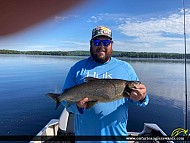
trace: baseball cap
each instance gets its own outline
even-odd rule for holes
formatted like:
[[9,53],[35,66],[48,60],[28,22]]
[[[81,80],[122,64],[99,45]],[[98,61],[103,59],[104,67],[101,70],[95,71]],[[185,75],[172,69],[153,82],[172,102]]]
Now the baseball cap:
[[94,37],[102,36],[106,36],[112,39],[112,33],[111,29],[107,28],[109,27],[102,26],[98,26],[92,30],[92,39],[96,38]]

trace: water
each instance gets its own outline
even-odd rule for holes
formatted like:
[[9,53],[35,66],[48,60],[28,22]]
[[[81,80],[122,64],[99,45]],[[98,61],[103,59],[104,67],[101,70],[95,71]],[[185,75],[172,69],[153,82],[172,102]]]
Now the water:
[[[55,105],[52,100],[45,96],[46,93],[51,92],[60,92],[67,74],[72,65],[84,57],[67,57],[45,56],[14,55],[0,55],[0,129],[0,135],[36,135],[52,118],[58,118],[63,108],[60,106],[58,110],[55,111]],[[142,83],[143,83],[147,86],[147,90],[150,97],[150,103],[145,109],[130,105],[128,127],[128,131],[141,131],[143,128],[143,123],[156,123],[162,128],[164,132],[170,135],[173,130],[178,127],[184,127],[185,96],[184,91],[184,64],[181,62],[166,60],[163,61],[159,60],[146,60],[140,59],[136,60],[126,59],[122,59],[128,61],[134,68]],[[188,63],[187,67],[188,71],[190,70],[190,66]],[[190,75],[190,71],[188,73],[188,78]],[[188,79],[188,83],[190,83],[190,79]],[[190,106],[189,108],[189,116],[190,114]]]

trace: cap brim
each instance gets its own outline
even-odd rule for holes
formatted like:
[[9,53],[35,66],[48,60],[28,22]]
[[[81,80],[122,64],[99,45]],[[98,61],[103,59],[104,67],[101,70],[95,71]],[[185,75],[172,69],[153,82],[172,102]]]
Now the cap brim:
[[93,37],[92,38],[92,39],[102,36],[107,37],[111,39],[113,38],[107,35],[97,35]]

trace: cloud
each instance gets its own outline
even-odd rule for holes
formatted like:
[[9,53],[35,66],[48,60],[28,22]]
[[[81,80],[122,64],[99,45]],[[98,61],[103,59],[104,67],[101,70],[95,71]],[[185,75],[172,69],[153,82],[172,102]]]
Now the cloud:
[[67,40],[63,41],[65,40],[60,41],[56,40],[52,40],[50,43],[52,44],[46,43],[46,44],[30,45],[27,46],[27,49],[41,51],[69,51],[84,50],[88,51],[89,49],[89,43],[85,42],[71,41],[65,41]]
[[20,43],[6,43],[4,44],[0,44],[0,47],[4,47],[2,49],[16,50],[25,51],[48,51],[54,49],[54,48],[55,47],[44,44],[36,44]]
[[99,13],[101,14],[94,15],[89,17],[86,22],[91,23],[106,22],[114,22],[118,24],[118,23],[122,24],[121,23],[128,18],[125,17],[128,15],[124,14],[120,14],[106,13]]
[[[184,39],[183,35],[184,33],[183,12],[181,9],[178,13],[174,13],[167,16],[151,17],[150,18],[145,20],[133,19],[128,18],[127,21],[124,17],[123,19],[123,23],[117,26],[116,30],[130,39],[130,41],[126,41],[130,43],[131,43],[132,49],[136,51],[140,51],[140,49],[144,49],[141,51],[145,51],[152,52],[150,51],[161,52],[180,52],[178,53],[184,52]],[[186,12],[186,33],[188,37],[190,34],[190,12],[188,9]],[[190,39],[187,39],[187,43],[190,44]],[[144,47],[142,48],[139,47]]]
[[[141,37],[145,36],[149,37],[153,37],[157,38],[158,37],[162,37],[164,33],[169,34],[167,35],[173,34],[182,35],[183,33],[183,15],[181,15],[173,14],[166,18],[155,19],[151,19],[146,21],[126,21],[126,24],[122,24],[118,26],[118,30],[120,30],[124,35],[137,37]],[[190,31],[187,27],[187,29],[189,33]],[[188,17],[190,16],[189,14]],[[188,20],[187,23],[189,22]]]
[[75,15],[61,16],[57,16],[59,15],[53,17],[53,18],[55,22],[58,22],[63,21],[67,19],[78,18],[79,16],[80,15]]
[[[35,43],[19,42],[10,42],[6,41],[4,42],[0,42],[0,48],[3,49],[19,50],[22,51],[71,51],[82,50],[89,51],[89,42],[70,41],[62,40],[60,41],[58,40],[52,40],[48,41],[39,43]],[[4,48],[1,48],[2,47]]]
[[67,45],[71,44],[77,46],[89,46],[89,42],[83,42],[69,41],[59,41],[64,44],[69,44]]
[[[180,53],[184,52],[184,16],[183,9],[178,9],[177,12],[167,12],[159,14],[151,13],[144,15],[131,15],[127,13],[122,14],[122,13],[118,14],[110,13],[103,13],[93,16],[88,19],[88,22],[101,23],[99,24],[105,23],[109,24],[113,31],[113,35],[120,33],[120,35],[116,37],[120,38],[123,34],[122,39],[114,41],[114,46],[118,48],[115,50],[128,51],[133,51],[142,52],[140,51],[149,52],[171,52]],[[190,45],[190,38],[189,40],[190,32],[190,9],[186,9],[186,25],[187,45]],[[190,46],[188,48],[187,52],[190,52]]]
[[61,49],[65,51],[77,51],[75,50],[89,51],[89,42],[85,42],[71,41],[67,41],[63,40],[61,41],[60,42],[59,47],[63,47]]
[[102,16],[100,15],[96,16],[92,16],[89,18],[88,18],[87,22],[92,23],[96,23],[103,20]]

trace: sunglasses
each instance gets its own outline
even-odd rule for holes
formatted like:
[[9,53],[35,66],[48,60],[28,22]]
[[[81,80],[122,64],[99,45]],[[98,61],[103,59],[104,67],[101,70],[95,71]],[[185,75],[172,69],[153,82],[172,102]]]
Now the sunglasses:
[[94,41],[93,39],[93,44],[96,46],[100,46],[101,42],[103,45],[103,46],[107,46],[114,41],[110,40],[101,40],[95,39]]

